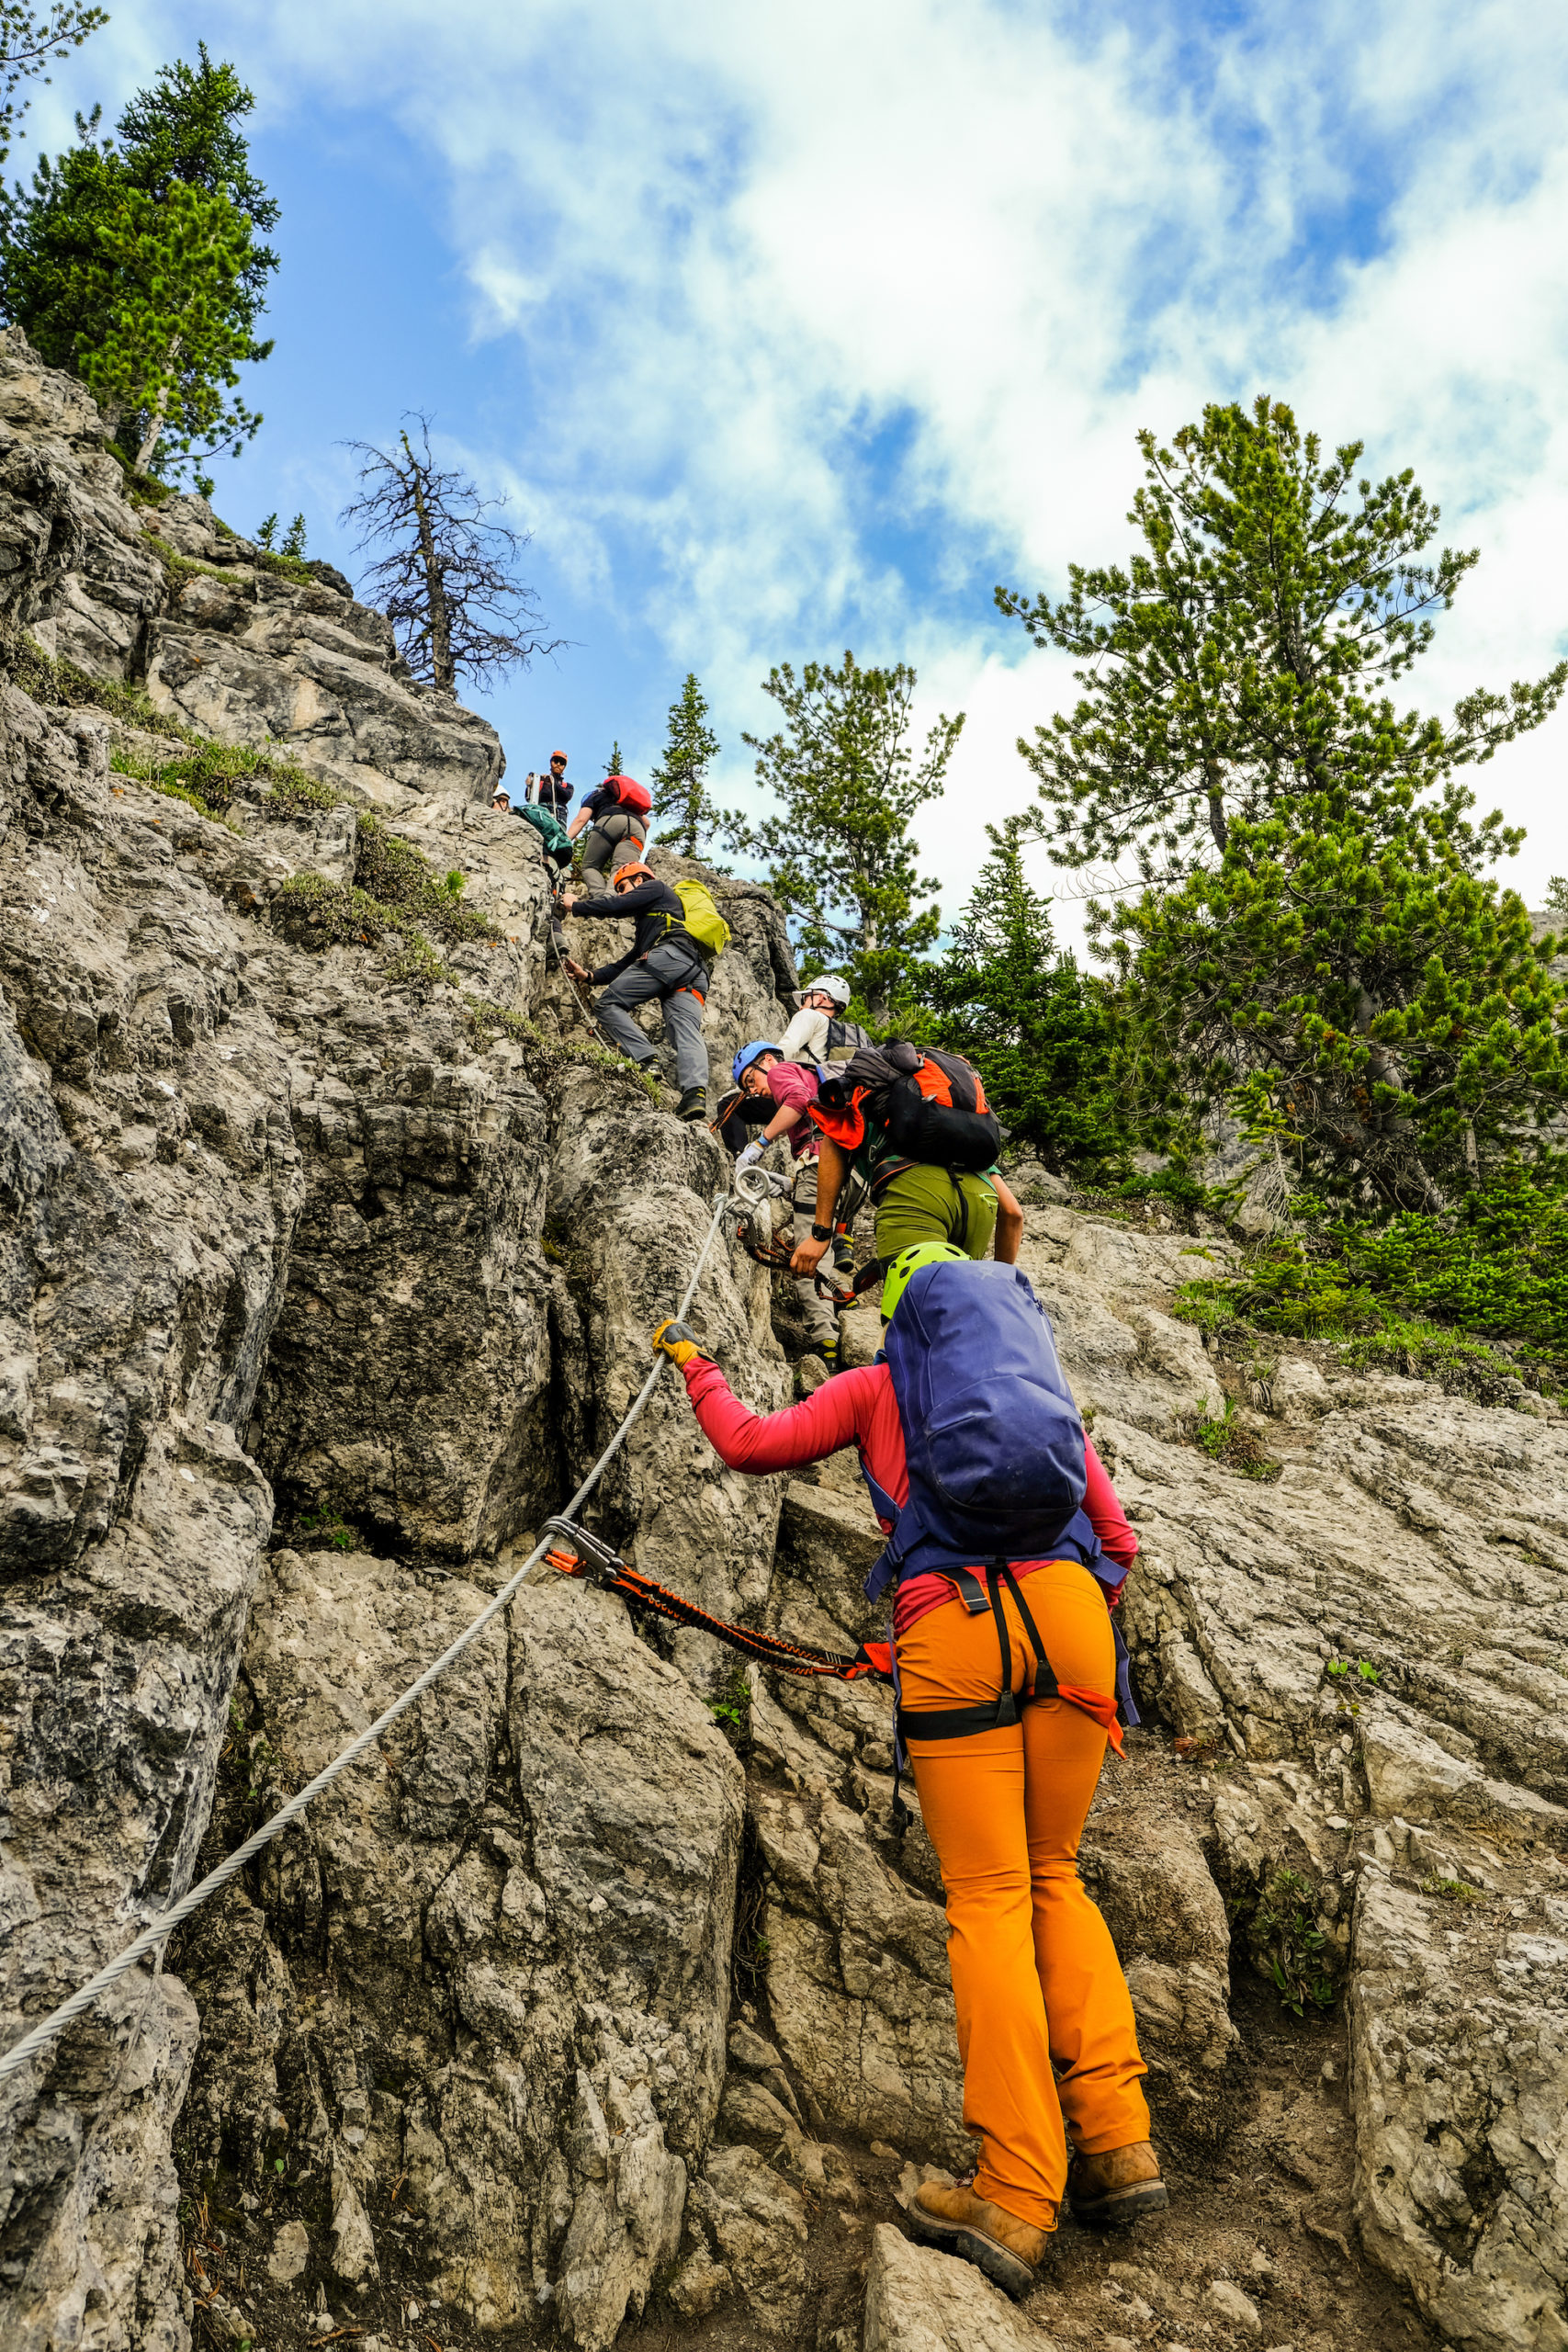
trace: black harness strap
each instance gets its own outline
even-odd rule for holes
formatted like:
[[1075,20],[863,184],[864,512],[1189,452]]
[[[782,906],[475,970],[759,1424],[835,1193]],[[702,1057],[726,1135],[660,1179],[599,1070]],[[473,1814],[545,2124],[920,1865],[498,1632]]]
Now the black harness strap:
[[[997,1699],[954,1709],[913,1710],[898,1705],[897,1725],[902,1738],[928,1741],[963,1737],[1019,1724],[1021,1704],[1057,1697],[1059,1687],[1036,1625],[1009,1562],[999,1557],[987,1565],[985,1589],[969,1570],[943,1571],[958,1587],[971,1614],[978,1614],[989,1601],[998,1634],[1002,1683]],[[1011,1643],[1001,1595],[1004,1585],[1013,1600],[1034,1660],[1033,1670],[1018,1694],[1011,1690]]]
[[[1037,1700],[1053,1698],[1057,1695],[1059,1687],[1037,1628],[1010,1566],[1006,1561],[998,1561],[997,1568],[1014,1601],[1026,1636],[1033,1651],[1036,1664],[1032,1695]],[[1010,1680],[1010,1658],[1008,1676]]]
[[987,1590],[974,1572],[965,1566],[942,1572],[956,1586],[968,1613],[975,1616],[983,1613],[987,1605]]

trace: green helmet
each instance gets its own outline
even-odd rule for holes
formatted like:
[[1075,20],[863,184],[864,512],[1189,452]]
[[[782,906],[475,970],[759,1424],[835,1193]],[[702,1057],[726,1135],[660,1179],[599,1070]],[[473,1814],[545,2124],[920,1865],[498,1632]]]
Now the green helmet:
[[953,1244],[932,1241],[908,1247],[897,1255],[887,1268],[881,1295],[881,1315],[885,1323],[891,1319],[912,1275],[922,1267],[942,1261],[968,1262],[967,1254]]

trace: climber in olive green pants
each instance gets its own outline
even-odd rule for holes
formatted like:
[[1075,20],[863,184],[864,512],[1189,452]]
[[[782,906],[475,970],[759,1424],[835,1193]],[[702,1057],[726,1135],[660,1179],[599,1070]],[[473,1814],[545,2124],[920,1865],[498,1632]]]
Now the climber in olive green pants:
[[[879,1184],[874,1168],[869,1171],[875,1207],[875,1250],[877,1260],[886,1266],[905,1248],[926,1241],[951,1241],[974,1260],[988,1253],[995,1237],[995,1257],[1003,1262],[1016,1262],[1022,1229],[1022,1211],[998,1173],[957,1175],[931,1163],[908,1163]],[[798,1244],[790,1262],[796,1273],[810,1274],[828,1252],[833,1214],[844,1193],[852,1169],[852,1156],[825,1134],[818,1149],[817,1215],[810,1238]]]
[[998,1222],[999,1201],[995,1178],[971,1173],[954,1174],[932,1165],[916,1163],[892,1177],[875,1198],[874,1253],[886,1265],[907,1248],[929,1241],[949,1241],[977,1261],[987,1254]]

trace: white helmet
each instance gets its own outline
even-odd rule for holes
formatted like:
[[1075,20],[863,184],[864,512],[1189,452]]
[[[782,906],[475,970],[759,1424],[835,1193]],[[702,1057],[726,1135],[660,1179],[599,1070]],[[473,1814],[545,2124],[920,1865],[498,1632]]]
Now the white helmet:
[[852,989],[840,976],[829,974],[813,979],[804,988],[794,992],[793,1001],[798,1007],[803,1003],[807,996],[818,993],[827,995],[840,1012],[851,1003]]

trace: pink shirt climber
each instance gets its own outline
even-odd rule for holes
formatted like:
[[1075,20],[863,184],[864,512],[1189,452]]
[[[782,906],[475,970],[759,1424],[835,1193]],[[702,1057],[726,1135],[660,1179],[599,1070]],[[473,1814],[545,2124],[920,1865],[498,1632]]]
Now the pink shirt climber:
[[[727,1466],[758,1474],[795,1469],[853,1444],[866,1471],[900,1509],[908,1502],[908,1487],[904,1436],[890,1371],[886,1363],[840,1373],[795,1407],[764,1417],[752,1414],[737,1399],[716,1363],[697,1356],[682,1366],[690,1400],[705,1435]],[[1105,1553],[1126,1572],[1139,1547],[1103,1466],[1086,1434],[1087,1485],[1083,1506]],[[894,1616],[895,1637],[901,1637],[921,1616],[956,1598],[951,1580],[937,1572],[908,1577],[898,1588]],[[1021,1580],[1044,1561],[1014,1562],[1014,1574]],[[881,1521],[884,1533],[891,1532],[891,1522]],[[1120,1600],[1120,1586],[1107,1605]]]

